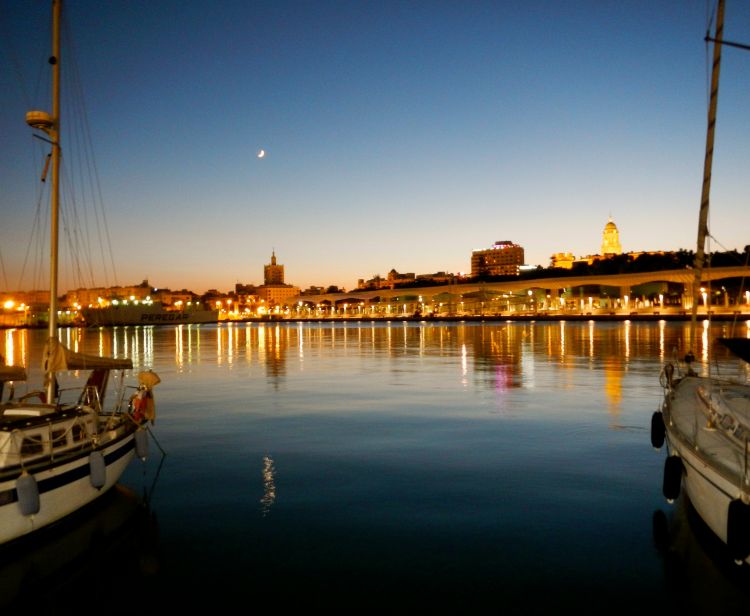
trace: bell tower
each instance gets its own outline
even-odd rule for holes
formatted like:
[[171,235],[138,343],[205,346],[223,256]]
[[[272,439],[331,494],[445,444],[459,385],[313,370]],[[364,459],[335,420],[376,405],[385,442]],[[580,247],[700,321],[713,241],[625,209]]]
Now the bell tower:
[[264,285],[284,284],[284,265],[277,265],[277,261],[274,250],[272,252],[271,263],[264,266]]

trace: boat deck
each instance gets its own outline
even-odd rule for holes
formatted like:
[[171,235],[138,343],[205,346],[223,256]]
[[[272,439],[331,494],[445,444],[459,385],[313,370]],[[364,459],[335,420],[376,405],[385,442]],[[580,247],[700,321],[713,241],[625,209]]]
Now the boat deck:
[[688,376],[678,382],[669,396],[666,420],[669,432],[692,450],[693,454],[705,463],[709,464],[735,486],[741,483],[748,485],[750,453],[748,445],[750,438],[750,385],[699,377]]

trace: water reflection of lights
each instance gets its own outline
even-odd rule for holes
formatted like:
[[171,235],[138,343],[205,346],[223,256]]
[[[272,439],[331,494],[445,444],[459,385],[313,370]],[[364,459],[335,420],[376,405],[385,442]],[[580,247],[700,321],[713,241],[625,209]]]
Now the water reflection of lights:
[[175,363],[178,368],[182,368],[184,363],[183,355],[184,353],[183,341],[184,325],[179,323],[175,329]]
[[234,348],[235,330],[233,322],[228,322],[226,327],[227,335],[227,362],[230,366],[233,364],[234,356]]
[[619,357],[614,355],[608,361],[603,362],[603,368],[605,380],[604,390],[609,404],[609,412],[613,419],[619,415],[621,410],[622,396],[623,365]]
[[565,332],[566,322],[561,320],[560,325],[560,355],[561,361],[565,356]]
[[262,471],[264,494],[260,500],[262,515],[267,516],[276,499],[275,472],[274,462],[270,456],[263,456],[263,467]]
[[627,360],[630,356],[630,340],[631,326],[631,322],[629,319],[624,322],[625,338],[625,350],[624,355]]
[[257,345],[259,361],[262,363],[264,363],[266,356],[266,340],[265,342],[266,334],[266,327],[259,327],[257,331],[258,333],[258,340]]
[[15,365],[17,364],[22,366],[26,365],[25,358],[21,352],[21,357],[17,358],[21,361],[16,361],[15,335],[16,329],[10,329],[6,331],[5,341],[4,360],[7,365]]
[[659,327],[659,355],[660,361],[664,362],[665,354],[665,338],[666,320],[660,319],[658,323]]
[[527,338],[526,332],[524,332],[524,338],[520,346],[521,362],[521,369],[522,379],[525,387],[531,388],[535,387],[535,372],[533,336],[534,326],[532,326],[531,335]]
[[463,386],[468,384],[467,378],[468,372],[468,361],[466,345],[462,343],[461,352],[462,381]]
[[705,363],[709,361],[709,329],[710,323],[707,319],[703,321],[703,331],[701,336],[702,346],[702,359]]

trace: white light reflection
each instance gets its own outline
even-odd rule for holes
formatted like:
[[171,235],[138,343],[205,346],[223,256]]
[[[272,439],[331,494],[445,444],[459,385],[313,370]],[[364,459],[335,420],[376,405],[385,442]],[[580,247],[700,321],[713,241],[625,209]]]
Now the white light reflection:
[[153,366],[154,360],[154,327],[143,328],[144,334],[144,345],[143,361],[139,361],[137,362],[135,357],[133,358],[134,366],[138,365]]
[[658,324],[659,326],[659,352],[660,362],[663,363],[665,355],[665,338],[666,320],[660,319]]
[[565,356],[565,330],[566,322],[561,320],[560,325],[560,357],[562,361]]
[[[15,355],[14,332],[17,330],[11,329],[6,331],[5,348],[4,355],[6,365],[15,365]],[[22,362],[20,365],[24,365]]]
[[234,343],[235,339],[233,323],[229,322],[227,325],[227,362],[230,367],[233,365],[234,353]]
[[708,337],[710,321],[707,319],[703,321],[703,330],[701,338],[702,344],[702,354],[701,354],[703,362],[706,363],[709,361],[709,342]]
[[631,323],[630,319],[624,322],[625,336],[625,353],[624,353],[626,360],[630,358],[630,343]]
[[530,343],[528,340],[523,339],[520,346],[521,360],[520,358],[522,380],[524,387],[533,388],[535,387],[535,367],[534,358],[533,335],[533,326],[532,328],[532,339]]
[[266,351],[265,344],[266,330],[265,325],[261,325],[258,329],[258,345],[257,343],[259,363],[264,364],[266,360]]
[[276,496],[275,477],[275,469],[273,461],[270,456],[263,456],[263,470],[262,470],[264,494],[260,500],[262,515],[265,517],[270,511],[271,506],[275,503]]
[[183,330],[184,325],[179,323],[175,329],[175,363],[179,370],[183,369],[184,363]]
[[140,341],[138,336],[137,327],[133,335],[131,347],[130,352],[130,357],[134,359],[135,358],[140,356]]
[[468,371],[468,362],[467,351],[465,343],[461,346],[461,357],[462,377],[461,382],[465,387],[468,383],[467,379]]
[[589,320],[588,324],[589,324],[588,332],[589,336],[589,355],[592,359],[594,356],[594,334],[595,324],[594,320]]
[[297,332],[298,338],[298,356],[301,364],[304,360],[304,335],[305,331],[302,322],[298,322]]

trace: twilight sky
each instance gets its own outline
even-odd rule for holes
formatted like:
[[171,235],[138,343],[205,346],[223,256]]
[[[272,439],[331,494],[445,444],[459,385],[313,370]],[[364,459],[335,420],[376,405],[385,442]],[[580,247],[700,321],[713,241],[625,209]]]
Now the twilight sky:
[[[625,251],[694,249],[704,157],[710,54],[703,40],[713,3],[705,0],[608,0],[452,2],[332,1],[68,0],[64,8],[75,48],[75,68],[63,50],[63,71],[80,75],[117,276],[96,278],[96,284],[135,284],[146,278],[158,287],[231,290],[237,282],[259,284],[273,249],[286,269],[286,281],[302,287],[334,284],[351,289],[359,279],[395,270],[418,273],[469,271],[471,251],[507,239],[523,245],[528,264],[548,266],[551,253],[569,251],[578,256],[599,253],[602,230],[611,214]],[[23,281],[19,276],[36,210],[41,146],[23,120],[30,108],[48,109],[49,8],[44,1],[0,0],[0,290],[42,287],[28,264]],[[750,191],[750,52],[724,48],[713,180],[711,226],[715,250],[741,248],[750,243],[747,201]],[[725,38],[750,44],[750,2],[727,0]],[[74,136],[62,135],[66,169],[72,166]],[[62,271],[61,290],[81,286]]]

